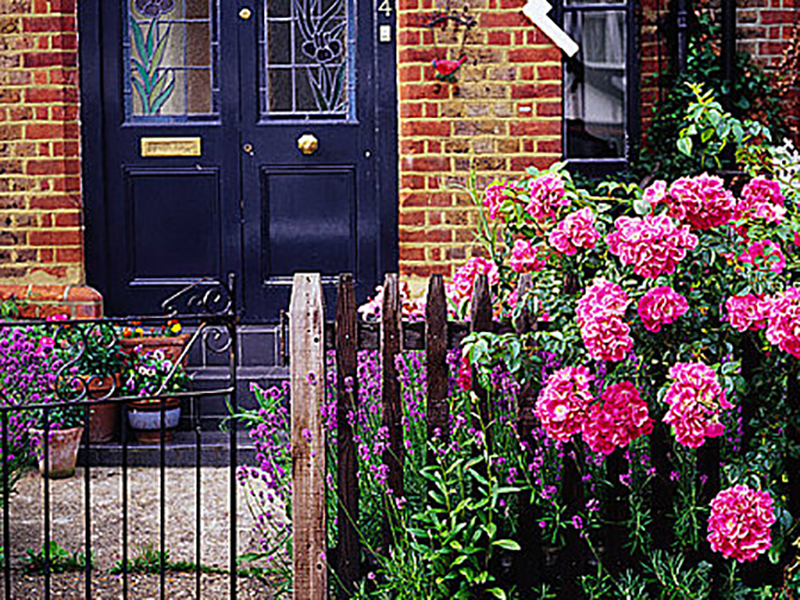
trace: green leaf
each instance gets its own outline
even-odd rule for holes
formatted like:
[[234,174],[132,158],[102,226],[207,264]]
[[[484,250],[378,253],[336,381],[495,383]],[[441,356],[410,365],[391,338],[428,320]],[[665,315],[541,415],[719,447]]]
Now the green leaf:
[[503,539],[499,540],[492,541],[492,546],[497,546],[507,550],[513,551],[517,551],[522,550],[520,546],[516,541],[508,539]]
[[148,73],[151,78],[155,74],[163,59],[166,47],[169,37],[170,30],[168,29],[164,36],[162,36],[157,45],[154,53],[150,62]]
[[154,100],[151,106],[151,110],[149,114],[156,114],[163,104],[167,101],[173,90],[175,81],[172,79],[166,89]]
[[149,63],[150,56],[152,57],[154,40],[157,29],[157,18],[154,18],[151,22],[148,30],[146,43],[145,47],[146,51],[146,55]]
[[144,88],[142,83],[138,80],[134,78],[133,83],[134,87],[139,95],[142,102],[144,114],[151,114],[150,109],[149,99],[149,95]]
[[501,600],[506,600],[507,596],[505,591],[499,588],[493,588],[486,590],[486,592]]
[[691,156],[693,144],[691,138],[683,137],[677,140],[677,144],[678,150],[683,154],[687,156]]
[[136,19],[132,17],[130,21],[134,40],[134,45],[140,58],[143,62],[147,62],[146,52],[143,34],[140,26]]

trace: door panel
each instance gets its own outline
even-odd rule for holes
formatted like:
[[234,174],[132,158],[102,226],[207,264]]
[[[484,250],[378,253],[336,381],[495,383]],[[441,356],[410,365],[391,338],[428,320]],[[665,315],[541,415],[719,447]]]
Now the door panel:
[[[291,278],[295,271],[321,271],[329,281],[341,271],[354,271],[360,297],[373,290],[380,272],[396,268],[396,122],[394,44],[376,45],[377,21],[392,24],[393,15],[376,15],[374,3],[351,0],[242,0],[236,3],[213,0],[88,0],[80,2],[82,111],[86,153],[101,152],[102,160],[86,159],[84,172],[89,280],[105,294],[107,314],[145,314],[159,311],[159,302],[189,280],[238,274],[240,310],[248,321],[273,321],[288,304]],[[296,142],[305,134],[314,135],[320,144],[313,154],[302,154]],[[376,76],[378,59],[385,61],[386,70]]]
[[343,167],[338,168],[315,167],[302,171],[294,169],[267,170],[263,171],[265,205],[261,208],[264,223],[262,269],[261,278],[265,282],[271,277],[291,277],[295,272],[305,270],[311,264],[324,275],[333,275],[354,270],[355,264],[355,242],[357,235],[354,210],[356,202],[355,169]]
[[182,171],[170,170],[138,169],[126,171],[126,200],[129,217],[128,238],[130,242],[132,273],[131,285],[158,284],[159,280],[195,279],[214,276],[220,272],[220,267],[219,172],[210,169]]

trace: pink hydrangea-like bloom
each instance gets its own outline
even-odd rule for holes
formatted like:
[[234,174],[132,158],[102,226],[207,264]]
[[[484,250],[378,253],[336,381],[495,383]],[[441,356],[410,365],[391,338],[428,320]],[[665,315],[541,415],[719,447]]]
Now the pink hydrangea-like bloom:
[[603,392],[600,403],[593,404],[589,409],[582,428],[582,437],[592,451],[608,455],[612,453],[616,447],[623,447],[643,435],[649,434],[653,428],[653,419],[649,416],[647,403],[642,399],[638,390],[629,380],[610,386]]
[[667,193],[667,185],[665,181],[661,180],[657,180],[643,191],[642,200],[646,201],[652,206],[653,206],[662,202],[666,199]]
[[695,363],[677,363],[669,370],[669,378],[674,380],[667,390],[663,400],[670,406],[663,420],[672,426],[677,442],[691,448],[701,447],[707,438],[719,437],[724,431],[724,426],[719,419],[720,411],[731,407],[712,369],[703,363]]
[[748,294],[743,296],[732,296],[727,299],[725,303],[727,314],[727,319],[731,326],[738,331],[743,332],[749,330],[758,330],[766,327],[770,306],[769,300],[765,300],[763,295]]
[[479,274],[487,274],[490,285],[498,284],[499,278],[499,274],[497,266],[493,261],[482,257],[473,257],[468,260],[466,264],[459,268],[454,275],[453,282],[446,286],[448,298],[455,301],[458,304],[461,300],[471,298],[475,280]]
[[610,252],[618,257],[624,265],[633,265],[635,273],[643,277],[653,278],[674,272],[678,262],[686,256],[687,251],[696,248],[699,239],[690,232],[688,226],[677,226],[671,218],[665,215],[654,215],[650,214],[642,218],[620,217],[615,221],[616,230],[608,235],[606,239]]
[[710,504],[711,512],[709,517],[707,538],[713,550],[720,553],[726,558],[734,558],[740,562],[753,561],[771,547],[771,527],[776,520],[772,498],[768,492],[755,490],[743,485],[736,486],[720,491]]
[[529,189],[530,200],[526,208],[529,215],[538,221],[543,221],[555,218],[558,207],[570,205],[570,200],[566,195],[566,191],[563,179],[558,174],[546,173],[530,181]]
[[736,202],[732,193],[725,189],[723,180],[719,177],[702,174],[694,177],[686,177],[676,180],[669,188],[668,201],[670,215],[678,220],[687,222],[692,229],[701,230],[717,227],[728,223],[733,219],[736,207]]
[[625,311],[631,301],[621,286],[598,277],[585,291],[576,306],[576,319],[581,331],[582,338],[591,356],[598,360],[620,361],[624,359],[633,347],[633,341],[630,335],[630,329],[623,319]]
[[546,265],[546,259],[539,257],[539,253],[537,247],[529,240],[516,240],[512,249],[509,265],[516,273],[525,273],[538,271],[543,269]]
[[800,359],[800,287],[790,287],[770,299],[766,335],[769,342]]
[[769,270],[780,274],[786,266],[786,261],[780,245],[769,240],[761,240],[750,245],[747,250],[739,256],[739,260],[745,263],[752,264],[754,268],[760,271],[765,271]]
[[581,431],[588,407],[593,399],[590,390],[590,383],[594,378],[585,366],[563,368],[556,371],[549,376],[537,399],[535,412],[548,436],[554,439],[566,442],[575,434]]
[[781,222],[786,212],[785,205],[785,198],[780,188],[780,184],[776,181],[759,176],[754,178],[743,188],[741,197],[737,206],[737,219],[744,218],[760,218],[770,222]]
[[688,303],[685,297],[677,293],[670,286],[660,286],[650,290],[640,299],[637,309],[645,328],[652,332],[658,333],[663,325],[672,323],[688,311]]
[[600,232],[594,227],[594,212],[587,207],[566,216],[549,235],[550,244],[561,253],[568,255],[574,255],[579,248],[593,248],[600,237]]
[[502,221],[502,215],[500,212],[500,208],[507,197],[508,197],[506,192],[510,189],[506,183],[498,183],[490,186],[486,189],[483,204],[488,210],[490,220],[491,219],[498,219],[498,216]]

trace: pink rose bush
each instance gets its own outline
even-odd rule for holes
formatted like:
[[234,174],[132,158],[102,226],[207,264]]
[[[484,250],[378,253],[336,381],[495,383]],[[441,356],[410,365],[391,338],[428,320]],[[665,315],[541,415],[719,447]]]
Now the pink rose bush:
[[590,355],[597,360],[622,361],[632,349],[633,341],[630,335],[630,328],[624,320],[624,314],[630,300],[622,287],[603,279],[598,279],[587,288],[584,294],[578,301],[576,308],[576,318],[583,340]]
[[651,432],[653,427],[653,419],[649,416],[647,403],[642,399],[639,392],[629,380],[608,387],[601,396],[601,402],[591,405],[583,422],[582,437],[591,450],[609,455],[618,447],[624,447],[634,440]]
[[694,363],[677,363],[670,368],[668,376],[674,381],[667,389],[664,399],[669,407],[663,421],[671,425],[678,443],[693,449],[702,446],[707,438],[719,437],[724,431],[724,425],[718,420],[722,410],[731,408],[724,391],[717,380],[714,370],[701,362]]
[[594,214],[590,207],[586,207],[565,217],[549,235],[549,243],[560,253],[573,256],[579,248],[593,249],[601,236],[594,224]]
[[688,311],[688,303],[686,298],[676,292],[670,286],[660,286],[650,290],[640,299],[637,310],[645,328],[654,333],[658,333],[663,325],[672,323]]
[[593,399],[590,389],[590,384],[594,377],[585,366],[562,368],[551,374],[547,379],[544,387],[538,396],[535,408],[535,412],[548,436],[556,440],[567,442],[575,434],[581,432],[589,405]]
[[725,188],[723,180],[719,177],[704,174],[694,177],[686,177],[676,180],[669,188],[667,198],[670,215],[677,220],[688,224],[694,230],[707,230],[729,223],[734,217],[736,206],[736,202],[732,193]]
[[567,195],[564,180],[559,174],[545,173],[531,180],[529,187],[529,193],[530,199],[525,210],[532,218],[540,222],[555,219],[557,211],[560,207],[567,207],[570,203],[570,199]]
[[768,240],[761,240],[750,244],[746,251],[739,256],[739,260],[744,263],[750,264],[756,269],[762,271],[770,271],[780,274],[786,266],[786,261],[782,251],[780,245]]
[[689,232],[689,226],[678,226],[669,216],[648,214],[643,218],[619,217],[615,222],[616,230],[606,237],[609,252],[618,257],[623,264],[632,265],[636,274],[642,277],[653,278],[674,272],[678,263],[685,258],[688,251],[694,249],[698,243],[698,238]]
[[497,266],[492,260],[481,257],[473,257],[468,260],[467,263],[457,270],[451,283],[446,284],[446,292],[449,299],[459,306],[471,299],[475,281],[478,275],[482,274],[486,274],[490,285],[496,285],[499,280],[499,274]]
[[776,520],[772,498],[769,493],[752,489],[743,485],[737,485],[720,492],[711,502],[711,512],[708,523],[708,534],[707,539],[713,550],[720,553],[726,558],[733,558],[740,562],[753,561],[772,546],[771,529]]

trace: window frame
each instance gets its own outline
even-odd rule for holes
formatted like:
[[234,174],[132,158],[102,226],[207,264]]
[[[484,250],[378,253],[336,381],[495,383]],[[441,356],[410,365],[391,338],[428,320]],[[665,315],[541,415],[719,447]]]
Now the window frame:
[[562,145],[562,159],[570,169],[591,176],[602,176],[627,169],[638,150],[640,139],[640,103],[639,98],[641,69],[639,61],[640,33],[639,29],[640,17],[639,2],[632,0],[616,0],[612,2],[590,2],[569,4],[569,0],[556,0],[556,22],[564,30],[565,13],[575,13],[617,11],[625,11],[627,48],[625,52],[626,64],[625,131],[625,156],[618,158],[568,158],[567,153],[566,83],[566,60],[562,58],[561,72],[562,76],[562,121],[561,125]]

